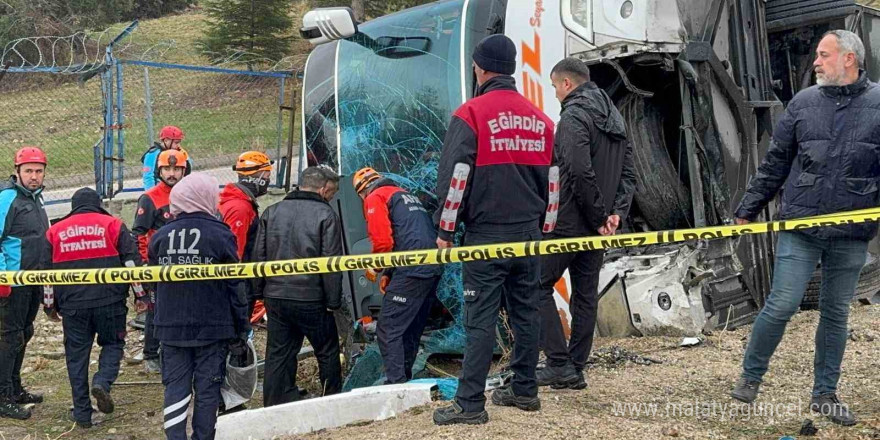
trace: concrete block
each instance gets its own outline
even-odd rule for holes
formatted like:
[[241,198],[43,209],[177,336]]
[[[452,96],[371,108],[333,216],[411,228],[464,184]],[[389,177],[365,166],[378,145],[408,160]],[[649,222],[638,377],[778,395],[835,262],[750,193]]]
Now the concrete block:
[[216,436],[217,440],[268,439],[282,435],[300,435],[319,430],[339,427],[358,422],[382,420],[396,416],[414,407],[431,403],[432,390],[436,385],[429,383],[409,383],[404,384],[362,388],[331,396],[306,400],[271,407],[237,412],[218,418]]

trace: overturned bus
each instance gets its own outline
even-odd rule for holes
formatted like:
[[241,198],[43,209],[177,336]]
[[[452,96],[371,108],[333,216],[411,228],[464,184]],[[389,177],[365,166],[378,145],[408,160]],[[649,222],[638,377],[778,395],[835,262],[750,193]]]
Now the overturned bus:
[[[487,35],[502,33],[514,40],[518,49],[517,86],[524,95],[556,121],[560,111],[548,76],[553,65],[566,56],[575,56],[590,65],[592,79],[613,98],[624,117],[634,150],[638,181],[633,207],[622,227],[623,232],[677,229],[730,223],[735,208],[768,147],[774,121],[784,108],[779,96],[791,96],[804,81],[777,63],[788,49],[784,41],[801,41],[798,54],[809,57],[824,29],[846,25],[858,11],[852,1],[807,2],[819,9],[790,8],[797,1],[777,0],[784,24],[769,39],[765,14],[773,10],[774,0],[745,0],[444,0],[358,24],[347,9],[317,9],[304,16],[302,34],[316,44],[305,65],[302,98],[302,165],[327,164],[344,176],[370,165],[420,197],[430,211],[438,205],[434,192],[438,159],[452,111],[472,96],[476,86],[470,58],[474,46]],[[597,329],[600,335],[696,334],[706,329],[741,326],[752,321],[770,288],[774,238],[766,235],[610,250],[600,276],[600,315]],[[345,294],[356,331],[349,335],[347,358],[357,362],[346,388],[369,385],[381,374],[381,359],[365,324],[379,317],[381,294],[360,272],[345,273]],[[416,369],[433,353],[462,353],[464,342],[460,266],[447,266]],[[370,251],[360,200],[345,180],[334,203],[342,219],[346,252],[353,255]],[[561,320],[568,325],[568,276],[555,285]],[[772,205],[762,216],[766,220],[774,214]]]

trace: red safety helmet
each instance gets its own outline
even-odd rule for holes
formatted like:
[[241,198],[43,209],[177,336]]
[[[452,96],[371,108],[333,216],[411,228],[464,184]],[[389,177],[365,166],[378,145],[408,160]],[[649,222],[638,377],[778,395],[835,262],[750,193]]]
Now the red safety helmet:
[[17,166],[28,163],[39,163],[47,166],[47,158],[44,152],[40,148],[32,146],[26,146],[18,150],[15,154],[14,161],[14,165]]
[[160,140],[168,139],[181,141],[184,139],[184,135],[183,131],[179,128],[175,126],[165,126],[160,130],[159,137]]

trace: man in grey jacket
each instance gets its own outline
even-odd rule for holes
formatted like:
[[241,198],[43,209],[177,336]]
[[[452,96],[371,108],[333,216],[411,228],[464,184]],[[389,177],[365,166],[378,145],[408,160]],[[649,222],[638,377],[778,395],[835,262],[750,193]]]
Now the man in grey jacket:
[[[865,71],[860,69],[865,57],[864,45],[856,34],[841,30],[827,32],[818,45],[814,65],[818,85],[801,91],[792,99],[774,131],[770,148],[746,192],[735,214],[737,224],[746,224],[756,218],[771,200],[782,190],[779,218],[791,219],[880,206],[878,183],[880,172],[880,87],[867,79]],[[749,403],[756,399],[762,379],[768,369],[770,358],[781,340],[788,321],[799,308],[807,285],[817,265],[821,262],[822,282],[820,297],[820,318],[815,340],[814,381],[810,409],[830,417],[833,422],[848,426],[856,423],[854,415],[838,399],[836,392],[848,335],[847,326],[850,305],[866,256],[868,242],[878,233],[876,222],[808,229],[779,233],[771,292],[755,321],[744,357],[742,376],[732,393],[735,399]]]
[[[551,81],[563,108],[554,144],[554,164],[559,167],[560,179],[559,208],[554,231],[544,235],[544,240],[595,235],[613,235],[628,212],[635,187],[632,144],[628,141],[623,118],[607,94],[591,81],[588,67],[578,59],[568,58],[559,62],[551,72]],[[579,389],[586,388],[583,370],[591,350],[597,314],[599,272],[603,263],[604,250],[595,250],[545,256],[541,258],[540,300],[541,328],[541,345],[547,357],[547,365],[536,374],[539,386]],[[572,316],[571,337],[567,346],[554,298],[554,286],[568,268],[573,289],[569,305]]]
[[[304,338],[308,338],[318,360],[320,377],[324,396],[341,392],[341,372],[339,339],[333,312],[341,308],[342,273],[337,272],[317,275],[299,275],[258,279],[255,288],[256,299],[263,299],[268,316],[264,387],[264,406],[271,406],[298,400],[300,395],[296,382],[297,354],[302,346]],[[338,191],[339,176],[326,167],[309,167],[301,173],[299,188],[293,190],[280,202],[267,208],[261,217],[254,250],[254,262],[336,256],[342,255],[342,247],[340,221],[328,203]]]

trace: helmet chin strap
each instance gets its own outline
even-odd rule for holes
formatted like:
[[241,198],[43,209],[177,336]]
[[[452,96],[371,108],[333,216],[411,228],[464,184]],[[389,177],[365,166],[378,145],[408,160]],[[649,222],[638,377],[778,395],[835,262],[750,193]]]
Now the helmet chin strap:
[[262,196],[268,192],[269,180],[254,176],[249,176],[239,175],[239,183],[249,189],[255,197]]

